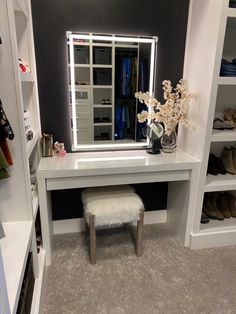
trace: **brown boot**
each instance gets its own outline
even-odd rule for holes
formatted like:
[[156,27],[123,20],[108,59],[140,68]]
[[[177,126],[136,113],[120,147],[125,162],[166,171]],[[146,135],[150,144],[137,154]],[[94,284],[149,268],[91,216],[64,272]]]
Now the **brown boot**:
[[235,170],[236,168],[236,148],[235,147],[231,147],[232,152],[232,156],[234,165]]
[[214,219],[220,220],[224,220],[224,216],[219,210],[217,206],[217,199],[218,193],[216,192],[212,192],[214,193],[209,193],[208,200],[208,202],[212,208],[213,208],[217,215],[218,216]]
[[236,218],[236,212],[235,203],[235,199],[234,195],[233,195],[229,193],[225,193],[227,201],[227,204],[232,217]]
[[223,220],[224,218],[225,217],[221,214],[216,206],[214,206],[214,202],[212,202],[212,196],[209,195],[215,193],[206,193],[204,197],[203,209],[203,213],[209,217],[210,219]]
[[222,153],[221,159],[222,159],[224,166],[227,172],[231,174],[236,174],[236,170],[234,166],[233,158],[233,154],[231,149],[225,147]]
[[217,207],[222,214],[225,218],[230,218],[231,216],[231,214],[228,207],[227,199],[225,193],[218,193],[217,200]]

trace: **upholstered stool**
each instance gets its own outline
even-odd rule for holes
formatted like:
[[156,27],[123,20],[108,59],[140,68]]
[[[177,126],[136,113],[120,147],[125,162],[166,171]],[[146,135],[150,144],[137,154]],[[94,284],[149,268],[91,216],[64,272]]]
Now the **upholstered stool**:
[[86,189],[82,193],[82,200],[84,208],[84,215],[86,228],[90,235],[90,258],[91,264],[96,264],[96,227],[98,226],[117,225],[137,221],[136,255],[141,257],[142,251],[143,223],[144,217],[144,206],[141,198],[137,195],[132,187],[127,185],[123,186],[99,187]]

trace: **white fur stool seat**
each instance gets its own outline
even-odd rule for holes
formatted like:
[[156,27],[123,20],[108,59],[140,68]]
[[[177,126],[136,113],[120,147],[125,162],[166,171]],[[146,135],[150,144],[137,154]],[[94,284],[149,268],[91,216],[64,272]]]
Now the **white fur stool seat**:
[[100,187],[92,188],[88,188],[82,192],[82,200],[84,208],[84,218],[90,230],[90,257],[92,265],[96,263],[96,231],[95,227],[98,226],[114,225],[138,221],[137,231],[136,254],[140,257],[141,253],[143,225],[144,207],[142,200],[135,192],[133,188],[127,185],[121,186]]

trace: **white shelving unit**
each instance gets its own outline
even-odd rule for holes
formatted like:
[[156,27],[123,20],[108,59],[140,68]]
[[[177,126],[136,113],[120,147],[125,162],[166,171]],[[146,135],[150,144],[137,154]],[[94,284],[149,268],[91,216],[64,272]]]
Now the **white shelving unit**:
[[[221,221],[211,221],[205,225],[200,223],[204,194],[210,192],[230,191],[235,194],[236,188],[236,176],[230,174],[222,175],[207,175],[208,158],[210,152],[216,154],[219,158],[224,146],[235,146],[236,136],[236,130],[212,130],[214,117],[223,112],[227,108],[232,107],[236,109],[236,77],[220,77],[221,58],[231,61],[236,55],[236,45],[234,39],[236,35],[236,9],[229,7],[229,0],[210,0],[204,3],[196,0],[192,0],[190,4],[184,72],[184,76],[187,80],[189,84],[189,89],[199,93],[199,99],[196,107],[192,106],[189,113],[189,117],[197,123],[197,130],[193,132],[180,127],[179,138],[179,147],[192,156],[202,160],[202,164],[196,182],[196,198],[192,205],[193,209],[191,234],[189,246],[192,248],[201,248],[236,244],[236,219],[232,218]],[[196,59],[196,53],[199,57],[200,63]]]
[[[2,259],[0,265],[3,265],[3,270],[0,266],[0,276],[6,284],[4,298],[0,298],[0,309],[5,308],[5,314],[15,314],[17,310],[27,259],[30,251],[33,256],[33,269],[35,280],[31,313],[35,314],[39,312],[39,305],[45,261],[43,249],[38,255],[35,232],[35,220],[38,209],[38,197],[36,188],[32,195],[31,190],[30,170],[31,166],[36,169],[40,157],[38,147],[41,131],[38,98],[37,82],[34,47],[32,24],[31,7],[31,0],[4,0],[0,2],[0,27],[2,43],[2,55],[0,59],[0,95],[4,109],[12,127],[15,135],[14,141],[8,141],[13,161],[13,166],[9,171],[10,177],[0,181],[0,197],[1,201],[0,216],[6,236],[0,240],[0,248]],[[33,132],[33,138],[27,142],[25,131],[24,114],[25,109],[29,112],[29,125]],[[18,62],[18,58],[28,61],[31,69],[31,73],[25,73],[21,72]]]
[[24,274],[24,271],[31,242],[32,228],[33,225],[31,221],[24,221],[20,222],[2,223],[6,237],[1,240],[1,247],[7,288],[11,314],[16,312],[21,289],[21,286]]

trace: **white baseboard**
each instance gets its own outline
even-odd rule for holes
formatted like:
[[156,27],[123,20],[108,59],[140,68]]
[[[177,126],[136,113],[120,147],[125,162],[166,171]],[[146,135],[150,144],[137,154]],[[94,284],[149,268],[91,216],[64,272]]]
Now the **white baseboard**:
[[[58,234],[71,233],[80,232],[84,231],[84,219],[82,218],[77,218],[75,219],[57,220],[53,221],[53,230],[54,234]],[[154,211],[149,211],[145,212],[144,219],[144,223],[145,225],[161,223],[166,223],[167,219],[167,210],[158,210]]]
[[190,249],[199,249],[217,247],[236,245],[236,230],[234,229],[232,230],[228,230],[205,233],[191,233],[190,236]]

